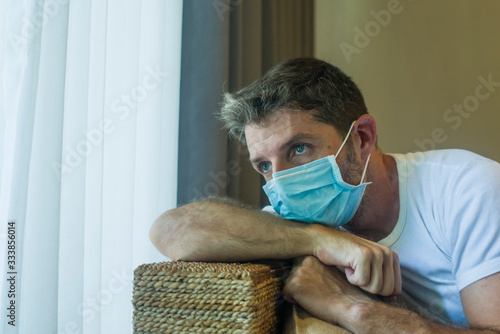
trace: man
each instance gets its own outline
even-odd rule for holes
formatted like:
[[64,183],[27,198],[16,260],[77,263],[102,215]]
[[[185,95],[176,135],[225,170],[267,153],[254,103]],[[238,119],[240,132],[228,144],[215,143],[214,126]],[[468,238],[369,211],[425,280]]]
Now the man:
[[401,294],[401,273],[405,291],[417,305],[439,316],[443,321],[469,327],[471,333],[499,333],[500,322],[500,166],[496,163],[466,151],[448,150],[402,155],[385,155],[376,144],[377,133],[375,120],[367,112],[362,95],[352,80],[335,67],[320,60],[306,58],[290,60],[271,69],[265,76],[235,94],[226,94],[220,115],[231,135],[246,144],[253,166],[266,180],[265,190],[273,209],[253,210],[229,201],[217,200],[199,201],[167,212],[155,222],[150,232],[151,240],[162,253],[173,259],[205,261],[232,261],[271,258],[288,258],[305,257],[294,269],[285,286],[284,293],[288,300],[299,304],[315,316],[344,327],[355,333],[436,333],[455,333],[463,330],[426,320],[415,313],[370,299],[353,286],[384,297]]

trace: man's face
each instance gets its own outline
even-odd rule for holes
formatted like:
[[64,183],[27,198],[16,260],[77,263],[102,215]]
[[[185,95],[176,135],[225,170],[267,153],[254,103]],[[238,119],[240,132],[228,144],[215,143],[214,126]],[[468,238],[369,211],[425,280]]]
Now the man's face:
[[[250,124],[245,129],[245,134],[252,164],[257,171],[264,176],[266,182],[273,178],[271,174],[308,163],[327,156],[336,154],[344,138],[340,137],[334,127],[317,121],[309,113],[297,111],[279,110],[268,117],[267,121],[260,125]],[[362,171],[353,151],[349,151],[349,145],[345,145],[337,159],[344,181],[353,184],[359,183]]]

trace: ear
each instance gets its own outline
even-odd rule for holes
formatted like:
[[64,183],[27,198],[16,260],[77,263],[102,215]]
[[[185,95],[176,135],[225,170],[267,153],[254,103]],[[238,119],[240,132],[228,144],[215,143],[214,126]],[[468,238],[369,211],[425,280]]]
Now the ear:
[[371,115],[365,114],[360,117],[356,122],[353,128],[353,138],[356,148],[359,149],[360,154],[363,161],[367,159],[368,155],[372,153],[376,146],[377,136],[377,132],[376,121]]

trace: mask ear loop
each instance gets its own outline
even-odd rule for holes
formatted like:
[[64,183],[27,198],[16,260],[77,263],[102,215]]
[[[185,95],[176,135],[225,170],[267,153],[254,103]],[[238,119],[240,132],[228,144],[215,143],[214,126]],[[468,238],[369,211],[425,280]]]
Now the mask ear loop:
[[354,125],[356,121],[354,121],[351,125],[351,127],[350,127],[348,132],[343,142],[340,147],[335,156],[335,161],[338,156],[340,152],[349,138],[351,132]]
[[360,183],[360,186],[364,181],[365,176],[367,169],[367,167],[371,156],[371,152],[367,159],[362,175]]
[[[354,121],[351,125],[347,134],[343,142],[340,147],[335,156],[335,161],[338,156],[340,152],[349,138],[349,136],[356,121]],[[367,159],[362,175],[360,183],[361,185],[364,181],[364,179],[366,174],[367,168],[371,156],[371,152]]]

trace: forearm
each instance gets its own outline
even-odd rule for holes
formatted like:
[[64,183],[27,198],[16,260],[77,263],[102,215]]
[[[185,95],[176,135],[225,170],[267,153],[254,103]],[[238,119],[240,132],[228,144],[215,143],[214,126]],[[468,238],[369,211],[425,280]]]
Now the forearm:
[[404,333],[412,333],[429,334],[442,333],[447,334],[458,333],[499,334],[498,329],[463,329],[439,324],[428,320],[407,309],[397,307],[377,301],[372,300],[365,303],[358,304],[350,308],[349,315],[340,320],[340,324],[354,333],[395,333],[399,334]]
[[259,259],[281,258],[291,258],[304,255],[309,255],[313,253],[313,236],[316,232],[314,225],[308,225],[285,220],[269,213],[258,210],[251,210],[226,203],[210,201],[201,201],[171,210],[159,217],[154,223],[150,233],[150,238],[161,253],[175,260],[202,261],[239,261]]

